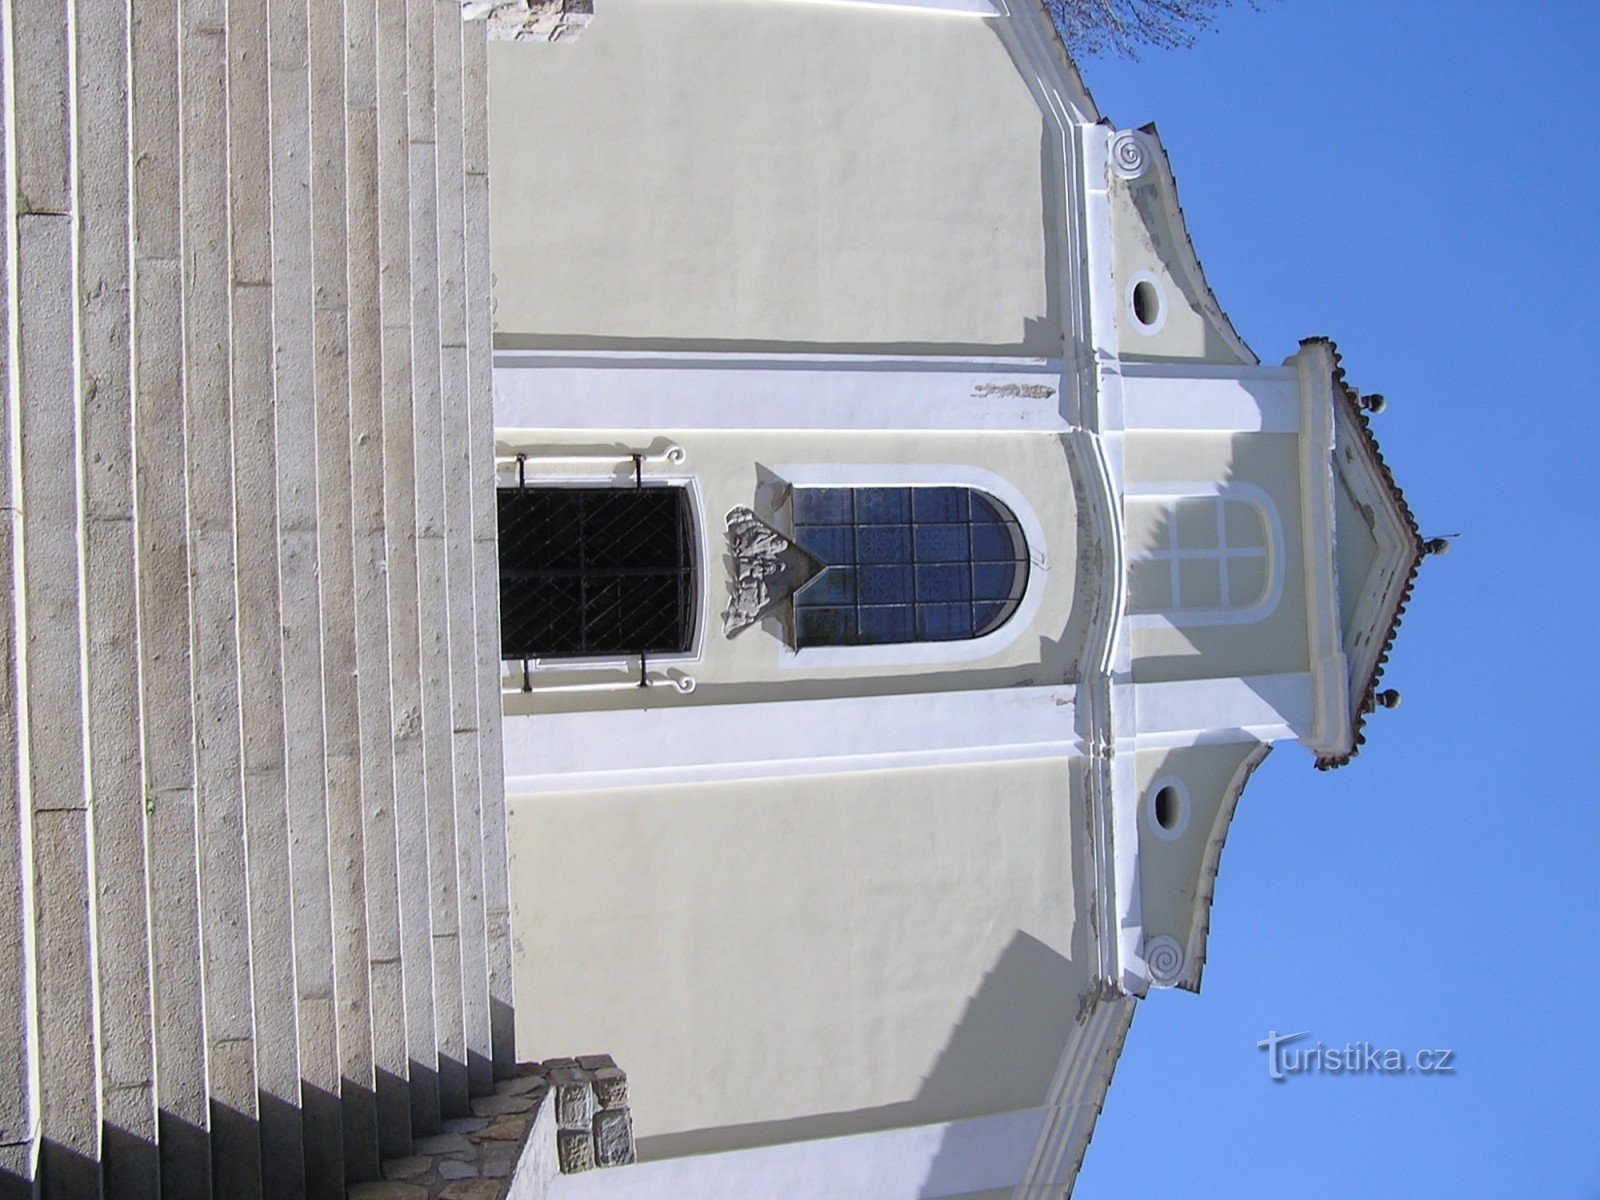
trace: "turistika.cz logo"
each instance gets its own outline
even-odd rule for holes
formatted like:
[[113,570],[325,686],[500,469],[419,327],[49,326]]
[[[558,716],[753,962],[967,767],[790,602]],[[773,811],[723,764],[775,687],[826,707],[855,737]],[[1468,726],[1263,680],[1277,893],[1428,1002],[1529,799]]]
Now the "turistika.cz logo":
[[1420,1049],[1408,1055],[1404,1050],[1376,1047],[1367,1042],[1353,1042],[1331,1048],[1321,1041],[1308,1045],[1294,1045],[1312,1036],[1309,1032],[1281,1034],[1274,1030],[1256,1046],[1267,1052],[1269,1077],[1275,1082],[1282,1082],[1293,1075],[1454,1075],[1455,1051],[1450,1049]]

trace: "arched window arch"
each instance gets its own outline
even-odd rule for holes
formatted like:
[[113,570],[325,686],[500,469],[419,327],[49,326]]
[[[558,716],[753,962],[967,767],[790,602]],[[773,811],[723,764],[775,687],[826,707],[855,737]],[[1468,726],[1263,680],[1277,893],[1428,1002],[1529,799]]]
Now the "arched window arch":
[[795,543],[823,565],[823,570],[794,596],[795,648],[956,641],[982,637],[1000,628],[1015,614],[1027,587],[1030,549],[1017,517],[1000,500],[976,488],[944,486],[796,486],[791,493]]
[[1124,507],[1128,568],[1127,611],[1135,618],[1163,620],[1178,625],[1245,623],[1261,620],[1275,610],[1282,590],[1283,555],[1281,522],[1270,496],[1249,484],[1174,486],[1150,491],[1130,487]]

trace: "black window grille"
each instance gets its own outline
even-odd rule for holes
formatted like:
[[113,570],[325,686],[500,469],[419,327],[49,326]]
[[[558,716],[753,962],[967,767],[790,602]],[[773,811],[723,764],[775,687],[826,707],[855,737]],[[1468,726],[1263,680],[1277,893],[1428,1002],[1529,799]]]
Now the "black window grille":
[[1015,516],[994,498],[974,489],[951,487],[877,487],[831,488],[797,487],[792,494],[795,542],[827,567],[795,596],[795,635],[797,647],[875,644],[969,639],[992,632],[1010,618],[1021,599],[1028,576],[1028,546]]
[[524,486],[498,489],[498,527],[502,658],[519,659],[683,652],[690,649],[694,617],[693,514],[686,489],[674,486],[648,486],[635,488]]

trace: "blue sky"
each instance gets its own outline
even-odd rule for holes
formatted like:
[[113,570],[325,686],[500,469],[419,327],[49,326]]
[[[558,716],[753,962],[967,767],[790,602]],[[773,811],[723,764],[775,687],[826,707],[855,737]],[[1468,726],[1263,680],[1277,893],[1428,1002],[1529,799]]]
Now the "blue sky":
[[[1246,791],[1223,854],[1202,995],[1158,993],[1141,1006],[1078,1183],[1077,1200],[1137,1197],[1600,1197],[1600,796],[1593,757],[1600,746],[1595,614],[1600,305],[1600,5],[1549,0],[1526,3],[1288,0],[1227,15],[1196,49],[1082,64],[1101,110],[1122,128],[1156,121],[1174,164],[1191,232],[1219,300],[1264,362],[1286,358],[1303,335],[1326,334],[1338,341],[1352,384],[1390,398],[1376,433],[1427,535],[1461,533],[1450,556],[1426,562],[1384,681],[1404,692],[1402,708],[1372,717],[1367,747],[1347,769],[1321,775],[1299,747],[1280,746]],[[1271,1031],[1308,1031],[1326,1043],[1455,1050],[1454,1077],[1269,1077],[1258,1042]]]

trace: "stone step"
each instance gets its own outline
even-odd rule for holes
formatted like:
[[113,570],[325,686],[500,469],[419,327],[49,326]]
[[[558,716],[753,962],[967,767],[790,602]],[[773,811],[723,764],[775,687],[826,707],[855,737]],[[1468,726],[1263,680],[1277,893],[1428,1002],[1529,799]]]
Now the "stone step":
[[506,1079],[514,1069],[512,973],[500,712],[499,595],[492,383],[492,283],[489,214],[487,25],[481,20],[463,24],[463,130],[466,333],[469,367],[467,408],[473,531],[472,556],[477,603],[476,650],[479,720],[479,757],[488,993],[494,1078]]
[[377,1136],[364,871],[364,843],[353,561],[350,411],[349,249],[346,188],[348,101],[345,75],[346,41],[344,0],[318,0],[310,5],[312,273],[315,296],[313,366],[315,405],[317,541],[328,851],[331,869],[335,1008],[345,1175],[355,1179],[375,1178],[378,1168]]
[[390,692],[384,493],[385,460],[381,353],[377,17],[374,0],[346,0],[346,203],[349,249],[350,429],[356,674],[361,770],[364,898],[367,924],[376,1120],[380,1158],[402,1155],[410,1150],[411,1126],[396,845],[393,719]]
[[296,997],[293,972],[282,967],[294,961],[294,919],[287,807],[281,625],[278,565],[274,375],[272,199],[269,174],[261,168],[272,156],[269,102],[268,0],[233,0],[229,7],[228,86],[232,298],[230,383],[233,431],[232,465],[239,606],[238,665],[244,805],[249,884],[250,944],[262,1194],[271,1197],[305,1194]]
[[285,726],[285,781],[290,840],[301,1111],[307,1195],[338,1200],[345,1168],[334,981],[333,908],[330,866],[318,557],[314,281],[313,270],[311,78],[307,0],[275,0],[269,7],[269,85],[270,89],[276,481],[279,523],[278,543]]
[[0,328],[0,367],[11,393],[0,417],[0,565],[20,582],[0,600],[6,671],[0,678],[0,854],[18,866],[0,902],[0,1044],[19,1071],[0,1088],[0,1195],[28,1189],[37,1163],[40,1195],[341,1196],[450,1117],[460,1120],[512,1062],[498,710],[493,518],[483,26],[462,27],[456,0],[57,0],[3,7],[0,145],[16,155],[0,198],[0,255],[21,299]]
[[153,1200],[158,1191],[147,876],[142,724],[138,703],[138,632],[134,515],[131,359],[131,286],[127,213],[130,176],[127,8],[120,0],[79,0],[75,30],[77,77],[101,80],[101,87],[78,90],[76,119],[79,223],[77,297],[83,379],[81,436],[84,513],[84,662],[91,685],[86,695],[95,865],[94,909],[101,1047],[101,1166],[106,1193]]
[[13,8],[11,82],[16,99],[12,250],[16,301],[12,385],[16,390],[16,500],[21,511],[22,580],[17,598],[27,633],[19,641],[25,751],[23,782],[31,827],[32,972],[37,1054],[52,1067],[38,1076],[39,1195],[66,1196],[96,1184],[99,1123],[96,1026],[92,991],[88,785],[84,738],[79,566],[82,550],[76,476],[79,447],[73,215],[68,115],[50,99],[70,91],[70,37],[59,4]]
[[150,886],[158,1152],[162,1191],[203,1196],[209,1194],[209,1110],[204,1069],[205,1042],[200,957],[190,639],[190,571],[183,447],[181,225],[178,7],[171,1],[141,5],[132,15],[132,156],[134,164],[134,405],[140,662],[144,721],[145,799]]
[[253,1007],[248,928],[238,681],[238,611],[235,576],[229,300],[231,296],[228,211],[227,47],[221,12],[185,3],[180,14],[181,208],[183,248],[183,386],[193,660],[191,682],[196,738],[196,808],[207,1084],[211,1115],[211,1178],[216,1194],[246,1198],[261,1195],[261,1155],[257,1129]]
[[415,469],[422,740],[427,800],[436,1033],[441,1116],[467,1116],[469,1100],[463,982],[448,629],[449,615],[442,445],[439,236],[436,130],[435,0],[406,0],[409,49],[408,67],[410,163],[413,415]]
[[493,1089],[493,1064],[488,989],[488,962],[483,891],[483,836],[480,786],[477,645],[477,606],[473,565],[473,515],[467,333],[463,82],[463,24],[458,0],[435,0],[435,80],[441,364],[441,413],[452,737],[464,1030],[469,1092],[485,1096]]
[[[37,1097],[31,1068],[37,1044],[29,992],[31,970],[23,932],[30,914],[22,855],[25,841],[27,794],[19,785],[21,730],[17,667],[22,638],[17,635],[19,615],[13,587],[0,588],[0,860],[4,874],[0,881],[0,1178],[13,1193],[31,1194],[37,1148]],[[10,357],[13,315],[9,303],[0,308],[0,378],[5,381],[6,403],[0,406],[0,579],[15,580],[20,529],[20,512],[12,463],[16,446],[12,416],[17,397],[13,394]],[[0,187],[0,278],[9,279],[13,267],[12,230],[15,208],[9,186]],[[0,180],[8,180],[9,128],[13,123],[9,105],[0,104]],[[10,7],[0,3],[0,48],[9,45]],[[12,72],[8,56],[0,51],[0,96],[5,95]]]
[[410,158],[408,103],[409,15],[400,0],[387,0],[378,7],[379,262],[382,339],[381,358],[385,469],[383,478],[387,560],[391,702],[393,709],[398,873],[404,884],[399,896],[411,1127],[416,1134],[436,1134],[441,1121],[435,1012],[428,806],[422,735],[413,407]]

